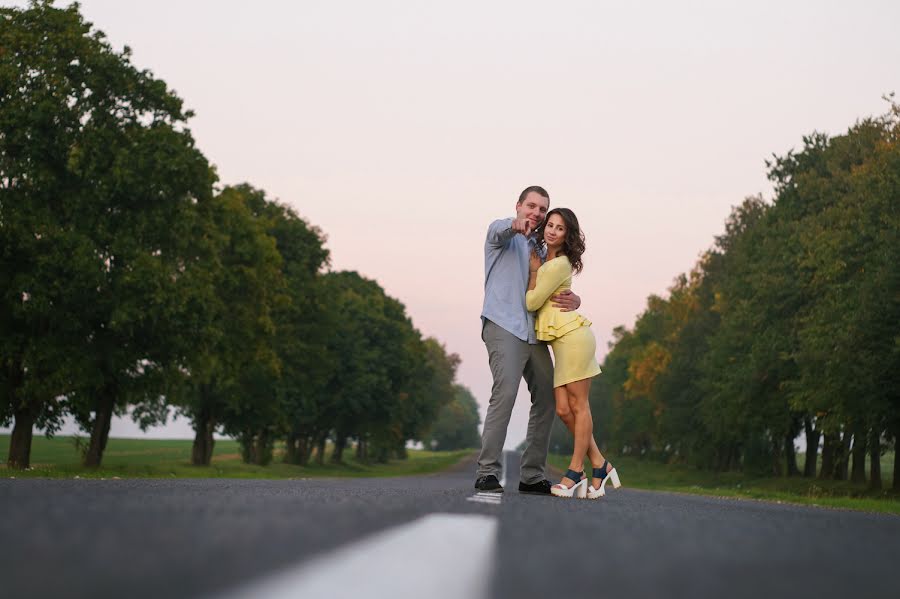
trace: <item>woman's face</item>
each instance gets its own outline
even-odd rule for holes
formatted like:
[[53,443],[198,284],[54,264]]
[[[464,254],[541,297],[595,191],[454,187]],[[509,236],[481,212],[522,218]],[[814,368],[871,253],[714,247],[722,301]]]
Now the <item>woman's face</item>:
[[565,223],[559,214],[553,214],[547,221],[544,231],[544,241],[546,242],[548,249],[557,249],[562,246],[565,239],[566,231]]

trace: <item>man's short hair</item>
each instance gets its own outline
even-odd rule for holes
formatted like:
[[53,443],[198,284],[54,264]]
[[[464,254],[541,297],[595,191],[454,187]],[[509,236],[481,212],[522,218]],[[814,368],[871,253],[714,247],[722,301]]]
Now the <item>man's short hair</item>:
[[543,188],[539,186],[530,186],[523,190],[520,195],[517,204],[521,204],[529,193],[534,192],[547,199],[549,205],[549,193]]

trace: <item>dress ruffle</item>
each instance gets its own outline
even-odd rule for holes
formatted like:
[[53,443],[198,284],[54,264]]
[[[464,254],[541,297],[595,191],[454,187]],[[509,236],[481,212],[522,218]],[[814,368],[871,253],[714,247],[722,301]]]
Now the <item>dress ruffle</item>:
[[592,323],[587,319],[576,312],[563,312],[559,309],[546,305],[537,313],[535,323],[537,339],[543,341],[552,341],[582,326],[591,326]]

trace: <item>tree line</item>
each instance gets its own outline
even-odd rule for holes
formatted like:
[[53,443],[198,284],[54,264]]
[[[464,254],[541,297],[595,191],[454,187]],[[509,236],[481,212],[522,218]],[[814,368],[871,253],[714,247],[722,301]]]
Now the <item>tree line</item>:
[[[128,47],[119,53],[80,15],[77,5],[59,10],[44,0],[24,9],[0,8],[0,358],[0,424],[13,424],[8,466],[28,468],[33,429],[55,432],[69,415],[90,435],[83,454],[85,466],[100,466],[113,415],[131,414],[144,427],[165,421],[172,410],[190,420],[194,429],[193,464],[209,465],[217,430],[239,439],[245,461],[264,465],[272,459],[275,441],[284,441],[286,462],[305,464],[314,453],[322,461],[327,440],[333,442],[332,460],[341,461],[350,440],[356,440],[357,456],[365,461],[404,457],[408,439],[445,446],[455,434],[470,445],[479,420],[471,421],[470,394],[454,382],[459,359],[433,338],[423,338],[400,303],[376,283],[354,272],[330,272],[324,233],[287,205],[248,184],[218,187],[215,169],[197,148],[187,123],[192,114],[162,80],[132,65]],[[436,420],[443,428],[439,440],[430,432]]]
[[[870,487],[881,488],[881,457],[888,448],[896,448],[900,425],[900,110],[890,96],[891,110],[885,115],[859,121],[844,134],[832,137],[817,132],[804,138],[802,148],[767,162],[769,179],[775,184],[773,202],[750,196],[732,211],[721,234],[688,273],[678,276],[666,297],[651,296],[632,328],[618,327],[591,396],[598,436],[611,451],[718,470],[741,469],[751,472],[865,482],[868,455]],[[805,463],[799,467],[794,442],[804,433],[806,441]],[[893,489],[900,490],[900,474],[895,455]],[[556,434],[554,443],[565,444],[564,436]]]

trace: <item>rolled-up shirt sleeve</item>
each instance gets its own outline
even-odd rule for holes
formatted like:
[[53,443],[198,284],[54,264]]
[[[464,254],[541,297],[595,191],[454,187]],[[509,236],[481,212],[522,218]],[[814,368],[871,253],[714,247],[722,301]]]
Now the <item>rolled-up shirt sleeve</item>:
[[570,275],[570,269],[566,260],[554,260],[542,266],[538,271],[534,289],[526,292],[526,309],[533,312],[537,311]]

